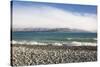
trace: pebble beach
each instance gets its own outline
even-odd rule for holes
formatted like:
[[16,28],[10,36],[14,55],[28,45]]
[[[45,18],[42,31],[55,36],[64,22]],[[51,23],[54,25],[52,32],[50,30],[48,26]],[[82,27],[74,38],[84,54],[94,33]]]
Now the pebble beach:
[[11,49],[11,65],[14,66],[26,66],[35,65],[39,65],[54,64],[65,63],[69,63],[84,62],[88,62],[97,61],[97,46],[53,46],[49,45],[51,46],[47,45],[26,45],[12,44]]

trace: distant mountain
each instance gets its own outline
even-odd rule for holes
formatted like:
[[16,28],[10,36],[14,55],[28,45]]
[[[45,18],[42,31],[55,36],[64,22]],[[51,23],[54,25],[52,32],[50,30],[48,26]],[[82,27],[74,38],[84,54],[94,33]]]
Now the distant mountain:
[[43,32],[43,31],[46,32],[90,32],[88,31],[78,29],[74,29],[64,28],[15,28],[11,31],[29,31],[40,32],[38,31]]

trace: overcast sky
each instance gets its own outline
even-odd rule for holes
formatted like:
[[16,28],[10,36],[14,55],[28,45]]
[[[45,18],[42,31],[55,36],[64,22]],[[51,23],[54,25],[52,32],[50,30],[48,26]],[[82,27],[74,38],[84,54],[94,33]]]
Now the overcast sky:
[[16,1],[13,1],[13,28],[65,28],[78,29],[94,32],[98,31],[97,30],[97,9],[96,11],[97,7],[95,6],[84,5],[80,5],[64,4],[59,4],[49,3],[33,2]]

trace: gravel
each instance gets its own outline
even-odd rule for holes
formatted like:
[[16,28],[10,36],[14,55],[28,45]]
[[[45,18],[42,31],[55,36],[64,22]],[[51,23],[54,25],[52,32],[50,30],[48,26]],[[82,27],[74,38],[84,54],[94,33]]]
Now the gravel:
[[52,64],[67,63],[82,62],[86,62],[97,61],[97,47],[93,47],[87,46],[89,47],[83,46],[80,47],[76,46],[71,47],[65,46],[67,47],[63,46],[42,46],[44,45],[40,46],[34,45],[35,46],[29,45],[21,45],[15,44],[17,45],[12,45],[11,50],[12,50],[11,55],[12,53],[11,60],[11,65],[14,66],[27,66],[34,65],[38,65],[42,64],[43,65],[48,64]]

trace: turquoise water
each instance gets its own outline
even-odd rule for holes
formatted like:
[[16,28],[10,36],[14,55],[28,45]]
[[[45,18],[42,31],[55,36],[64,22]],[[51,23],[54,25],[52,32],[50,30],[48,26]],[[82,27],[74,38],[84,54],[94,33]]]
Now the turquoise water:
[[19,32],[12,32],[12,40],[19,41],[24,41],[22,40],[29,41],[36,41],[47,42],[60,41],[58,42],[63,41],[63,42],[66,41],[66,42],[69,41],[73,41],[86,42],[96,42],[96,40],[95,40],[97,37],[97,33],[75,33],[61,32],[33,32],[29,31],[25,32],[26,31],[22,32],[21,31]]

